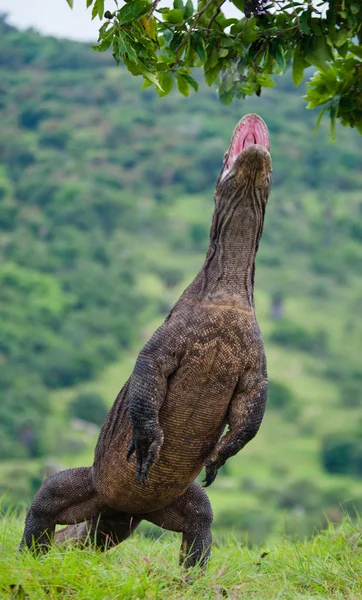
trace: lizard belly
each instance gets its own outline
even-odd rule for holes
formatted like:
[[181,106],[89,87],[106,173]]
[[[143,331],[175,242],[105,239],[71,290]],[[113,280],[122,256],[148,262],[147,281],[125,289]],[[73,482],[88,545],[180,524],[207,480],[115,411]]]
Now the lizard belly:
[[106,496],[105,500],[108,505],[128,513],[134,514],[156,510],[171,503],[178,497],[183,494],[202,469],[206,458],[210,453],[218,440],[225,426],[228,407],[236,381],[236,377],[229,377],[227,383],[214,375],[196,373],[186,366],[170,382],[167,395],[160,411],[160,424],[164,433],[164,440],[159,459],[152,468],[146,485],[139,484],[136,479],[134,456],[128,464],[124,458],[131,439],[130,427],[119,434],[97,469],[97,486],[101,494]]

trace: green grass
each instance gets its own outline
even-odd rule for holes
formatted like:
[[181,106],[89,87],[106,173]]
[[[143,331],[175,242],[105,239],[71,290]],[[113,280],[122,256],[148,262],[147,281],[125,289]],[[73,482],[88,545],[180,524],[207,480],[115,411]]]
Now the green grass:
[[328,530],[316,536],[312,541],[294,542],[285,538],[269,549],[256,547],[249,549],[231,538],[226,545],[214,543],[211,561],[204,576],[196,567],[186,579],[184,572],[178,567],[178,556],[179,536],[168,534],[157,540],[151,540],[136,534],[120,546],[102,554],[90,549],[77,549],[73,547],[54,547],[47,555],[35,558],[28,552],[19,555],[17,548],[21,533],[21,522],[13,517],[7,516],[0,521],[0,598],[37,600],[44,599],[110,600],[171,598],[175,600],[192,598],[209,599],[228,598],[232,599],[249,598],[264,600],[291,599],[357,599],[362,597],[361,559],[362,537],[362,524],[352,525],[347,518],[338,529],[330,526]]

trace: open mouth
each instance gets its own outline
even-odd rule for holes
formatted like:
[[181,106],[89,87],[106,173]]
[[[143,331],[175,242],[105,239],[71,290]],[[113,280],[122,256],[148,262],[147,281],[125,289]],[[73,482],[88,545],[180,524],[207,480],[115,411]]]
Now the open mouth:
[[239,122],[234,131],[228,152],[227,160],[224,167],[221,177],[222,179],[230,171],[238,155],[248,146],[258,144],[270,151],[270,141],[268,129],[262,118],[259,115],[251,113],[244,116]]

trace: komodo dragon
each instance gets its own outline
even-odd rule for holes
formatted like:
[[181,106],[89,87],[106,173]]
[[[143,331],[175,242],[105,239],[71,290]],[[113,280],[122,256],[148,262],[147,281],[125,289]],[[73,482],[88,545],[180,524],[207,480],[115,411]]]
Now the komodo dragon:
[[263,229],[264,214],[270,189],[271,165],[268,128],[258,114],[245,115],[236,127],[217,182],[209,248],[202,269],[177,302],[164,322],[139,353],[132,375],[118,395],[101,430],[95,453],[93,466],[62,471],[46,479],[36,495],[27,515],[21,547],[32,547],[35,551],[49,547],[57,523],[70,525],[56,533],[57,540],[90,541],[103,550],[126,539],[143,520],[183,534],[180,560],[187,568],[198,563],[205,567],[210,554],[212,511],[206,492],[195,479],[205,465],[206,469],[205,487],[213,482],[220,467],[254,437],[262,421],[267,395],[267,375],[263,341],[255,315],[253,291],[256,253]]

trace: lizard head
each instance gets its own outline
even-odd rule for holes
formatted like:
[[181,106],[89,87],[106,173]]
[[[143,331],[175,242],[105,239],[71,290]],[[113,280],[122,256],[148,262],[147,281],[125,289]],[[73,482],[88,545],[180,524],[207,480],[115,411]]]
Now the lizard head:
[[217,192],[221,193],[226,192],[228,188],[234,192],[240,190],[253,186],[265,192],[267,197],[269,193],[271,178],[271,172],[270,141],[268,129],[263,119],[256,114],[247,114],[239,122],[234,131],[229,148],[224,157],[224,161],[222,169],[216,185]]

